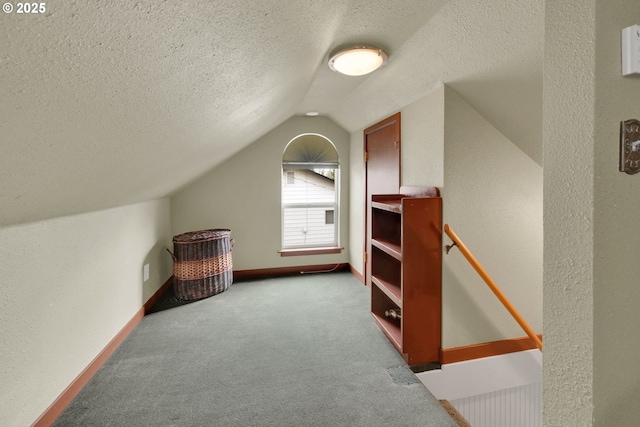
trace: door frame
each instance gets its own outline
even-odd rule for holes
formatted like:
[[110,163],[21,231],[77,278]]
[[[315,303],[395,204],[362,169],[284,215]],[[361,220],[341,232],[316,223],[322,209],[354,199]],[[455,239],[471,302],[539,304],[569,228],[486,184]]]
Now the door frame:
[[400,191],[402,176],[401,163],[402,165],[401,138],[401,112],[398,112],[370,126],[363,131],[363,148],[364,170],[364,250],[363,255],[364,285],[371,287],[370,258],[368,252],[370,247],[371,235],[370,212],[369,188],[368,175],[367,140],[368,136],[387,127],[391,126],[397,123],[398,131],[397,139],[398,159],[398,187],[397,192]]

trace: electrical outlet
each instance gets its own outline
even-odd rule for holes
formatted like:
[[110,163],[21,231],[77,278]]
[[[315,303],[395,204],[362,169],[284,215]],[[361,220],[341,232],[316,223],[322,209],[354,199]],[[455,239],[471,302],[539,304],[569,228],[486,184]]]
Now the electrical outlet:
[[144,265],[143,270],[143,280],[145,283],[148,279],[149,281],[149,263],[148,263]]

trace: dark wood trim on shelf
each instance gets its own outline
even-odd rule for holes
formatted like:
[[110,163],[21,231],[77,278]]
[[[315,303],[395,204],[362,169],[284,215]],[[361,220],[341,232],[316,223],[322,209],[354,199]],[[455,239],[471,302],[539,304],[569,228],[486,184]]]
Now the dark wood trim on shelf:
[[417,197],[400,194],[375,194],[371,196],[371,227],[367,254],[371,269],[366,283],[371,283],[371,311],[376,323],[410,367],[440,363],[441,351],[442,233],[442,202],[437,188],[401,187],[408,193],[417,194]]
[[[529,350],[537,348],[535,343],[527,336],[523,337],[496,341],[472,345],[445,349],[441,349],[441,363],[446,364],[459,362],[500,355]],[[542,334],[538,334],[538,338],[542,339]]]
[[315,247],[313,248],[304,248],[286,249],[282,249],[278,251],[282,257],[293,256],[318,255],[327,254],[334,254],[341,253],[344,248],[342,247]]
[[371,204],[372,208],[376,208],[390,212],[400,214],[401,212],[401,204],[395,195],[393,196],[388,196],[391,198],[388,200],[380,200],[380,196],[378,196],[379,201],[372,201]]
[[380,238],[374,238],[371,242],[372,246],[377,248],[399,261],[402,261],[402,251],[401,246],[390,241]]
[[372,283],[376,285],[379,290],[397,306],[401,309],[402,307],[402,291],[401,287],[376,276],[371,276]]
[[291,275],[305,273],[314,273],[340,271],[347,270],[350,266],[346,263],[339,263],[335,264],[310,265],[302,266],[282,267],[246,270],[233,270],[234,280],[241,279],[246,279],[271,276]]
[[172,283],[173,277],[172,275],[149,299],[135,314],[127,323],[89,364],[67,387],[32,425],[32,427],[46,427],[50,426],[95,374],[137,325],[147,312]]
[[402,335],[401,328],[397,325],[390,321],[386,318],[375,313],[371,313],[375,321],[379,328],[398,352],[405,358],[408,357],[403,353],[402,340]]

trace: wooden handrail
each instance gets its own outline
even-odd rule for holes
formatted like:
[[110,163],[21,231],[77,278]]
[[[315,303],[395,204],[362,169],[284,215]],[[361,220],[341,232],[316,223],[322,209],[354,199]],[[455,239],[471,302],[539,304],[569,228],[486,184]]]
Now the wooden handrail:
[[462,254],[481,277],[496,296],[526,333],[534,342],[538,349],[542,352],[542,342],[533,330],[515,308],[487,273],[484,269],[458,237],[448,224],[444,224],[444,231],[454,243],[453,245],[447,247],[447,253],[453,246],[457,246]]

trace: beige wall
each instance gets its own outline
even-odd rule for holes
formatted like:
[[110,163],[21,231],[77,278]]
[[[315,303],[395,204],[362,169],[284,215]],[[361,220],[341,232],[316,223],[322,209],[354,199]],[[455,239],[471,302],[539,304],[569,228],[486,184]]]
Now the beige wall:
[[445,112],[443,105],[445,89],[444,85],[440,85],[425,96],[401,109],[402,166],[401,170],[402,174],[401,185],[414,186],[435,186],[441,188],[444,184],[444,131]]
[[[542,333],[542,168],[489,123],[451,88],[445,87],[444,162],[443,217],[520,313],[537,333]],[[456,248],[443,258],[443,349],[519,337],[526,335],[460,253]],[[445,243],[451,243],[450,239],[444,236]]]
[[[593,396],[593,201],[594,82],[593,69],[595,30],[593,23],[593,1],[546,2],[544,98],[544,140],[543,145],[544,167],[544,298],[543,421],[545,425],[592,426]],[[581,37],[567,37],[569,29],[580,31]]]
[[[440,85],[423,98],[401,109],[402,139],[402,185],[440,186],[443,195],[444,221],[449,223],[478,258],[513,303],[537,332],[542,332],[542,168],[508,140],[448,86]],[[448,348],[524,336],[523,332],[458,252],[454,251],[443,260],[443,347]],[[352,163],[351,168],[351,263],[358,271],[363,272],[362,254],[364,247],[364,193],[362,151],[363,137],[361,131],[351,134]]]
[[[26,426],[34,422],[126,324],[150,297],[171,275],[170,258],[164,249],[170,242],[169,199],[154,201],[80,215],[0,228],[0,299],[2,306],[0,313],[0,418],[3,426]],[[150,279],[143,283],[143,265],[150,263]]]
[[[203,176],[172,196],[171,201],[171,213],[172,229],[174,234],[209,228],[226,228],[232,231],[231,235],[235,242],[233,253],[234,270],[246,270],[292,266],[346,263],[349,259],[349,135],[327,118],[294,116]],[[318,133],[332,141],[340,157],[340,245],[346,249],[340,254],[287,257],[281,257],[278,252],[281,248],[281,171],[282,155],[287,144],[294,138],[302,133]]]
[[637,332],[640,328],[637,304],[640,299],[637,269],[637,223],[634,213],[640,209],[640,182],[637,177],[618,172],[619,122],[630,118],[640,119],[640,81],[637,77],[621,77],[620,29],[640,23],[640,9],[636,0],[546,2],[545,66],[544,87],[544,195],[545,199],[544,250],[544,312],[545,332],[543,417],[545,425],[635,426],[640,418],[640,410],[636,403],[640,398]]
[[352,268],[362,275],[364,275],[364,250],[365,228],[364,220],[365,202],[364,193],[365,189],[364,172],[364,161],[363,130],[351,133],[350,138],[350,189],[349,208],[350,212],[349,221],[349,262]]
[[[444,115],[443,103],[445,86],[441,85],[427,95],[401,109],[401,185],[416,186],[434,186],[441,187],[443,182],[443,165]],[[364,270],[364,211],[365,207],[364,192],[365,184],[364,180],[363,143],[364,129],[350,134],[351,161],[350,166],[350,187],[351,191],[350,204],[350,263],[354,269],[362,274]],[[379,120],[386,118],[382,116]]]
[[640,419],[640,408],[636,405],[640,398],[640,367],[637,356],[640,352],[640,341],[638,335],[640,320],[638,305],[640,301],[640,281],[637,267],[640,232],[634,213],[640,212],[640,178],[617,171],[619,131],[619,121],[633,118],[640,120],[640,76],[629,78],[621,76],[620,29],[640,23],[640,4],[635,0],[597,0],[596,5],[596,51],[595,132],[594,155],[595,159],[594,244],[594,313],[595,317],[594,336],[594,419],[597,426],[637,424]]

